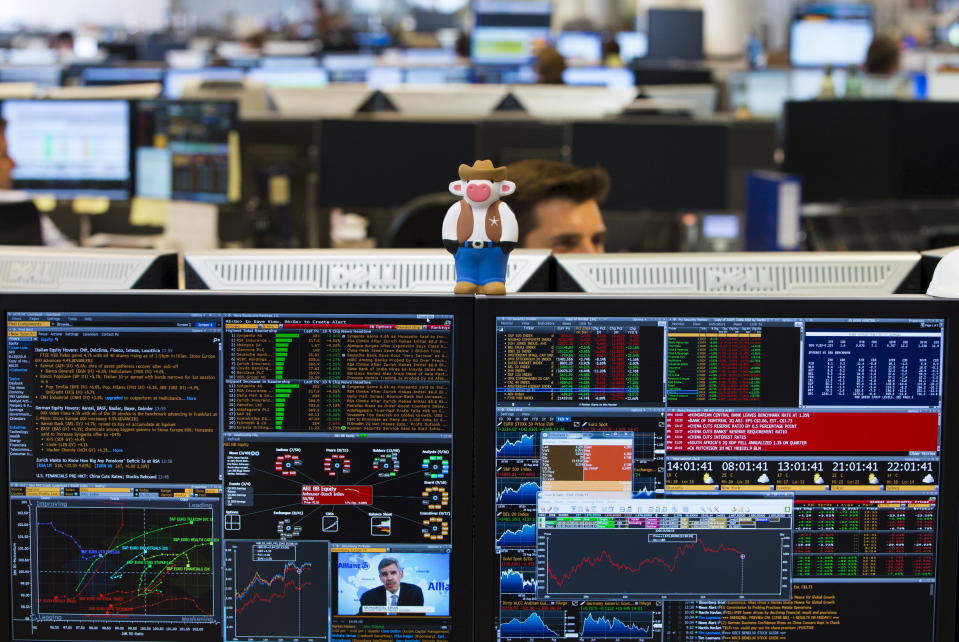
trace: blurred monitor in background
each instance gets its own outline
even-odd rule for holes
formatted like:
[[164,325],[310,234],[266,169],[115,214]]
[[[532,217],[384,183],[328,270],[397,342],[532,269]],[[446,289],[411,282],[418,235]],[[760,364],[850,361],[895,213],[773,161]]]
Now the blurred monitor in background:
[[790,60],[792,65],[801,67],[861,65],[865,62],[868,48],[873,38],[873,10],[871,4],[835,3],[814,3],[797,8],[790,30]]
[[658,60],[677,60],[698,61],[704,58],[703,39],[703,11],[688,9],[650,9],[648,13],[648,57]]
[[603,43],[601,35],[595,32],[577,31],[565,31],[560,33],[556,40],[556,49],[564,58],[591,63],[599,63],[603,57]]
[[129,198],[131,179],[130,142],[130,103],[126,100],[5,100],[0,106],[0,115],[7,120],[6,138],[17,161],[13,174],[14,188],[40,194],[50,194],[62,199],[70,199],[82,196],[101,196],[116,200]]
[[635,59],[643,58],[647,55],[648,47],[648,43],[646,34],[641,32],[618,32],[615,39],[619,47],[619,55],[622,60],[627,63]]
[[550,35],[550,30],[552,6],[550,2],[532,1],[521,1],[477,0],[473,5],[475,25],[471,37],[471,57],[476,64],[485,65],[521,65],[530,63],[533,59],[535,43],[546,41]]

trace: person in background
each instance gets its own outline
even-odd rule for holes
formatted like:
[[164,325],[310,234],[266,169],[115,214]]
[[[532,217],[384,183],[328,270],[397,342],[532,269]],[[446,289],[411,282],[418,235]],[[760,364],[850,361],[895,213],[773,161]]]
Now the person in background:
[[882,35],[875,38],[868,48],[866,59],[863,68],[865,75],[863,82],[863,92],[866,97],[877,98],[910,98],[912,93],[910,79],[900,72],[900,49],[898,41],[886,35]]
[[75,43],[73,34],[69,31],[64,31],[58,33],[50,39],[50,48],[62,53],[73,53]]
[[603,253],[605,249],[606,230],[600,206],[610,187],[609,175],[600,167],[583,169],[562,162],[546,160],[523,160],[508,166],[508,176],[516,185],[515,195],[503,198],[514,212],[518,222],[520,247],[550,249],[557,253]]
[[626,66],[621,56],[621,50],[615,36],[610,36],[604,39],[603,46],[603,66],[609,68],[623,68]]
[[[11,192],[13,185],[12,174],[17,165],[9,153],[6,135],[7,121],[0,116],[0,211],[2,211],[2,203],[21,203],[28,202],[25,195],[21,196],[15,192]],[[75,244],[61,232],[46,214],[39,212],[43,244],[49,246],[71,246]]]
[[889,36],[878,36],[873,40],[868,49],[863,71],[868,75],[883,76],[891,76],[898,73],[900,69],[900,52],[898,43]]
[[564,84],[563,77],[563,73],[566,68],[566,62],[562,55],[554,47],[548,46],[540,50],[536,56],[535,67],[538,84]]

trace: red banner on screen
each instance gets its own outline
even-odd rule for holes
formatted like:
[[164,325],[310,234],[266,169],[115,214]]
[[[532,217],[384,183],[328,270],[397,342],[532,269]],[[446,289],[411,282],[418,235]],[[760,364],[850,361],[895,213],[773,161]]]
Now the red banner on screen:
[[719,451],[745,452],[790,451],[826,452],[879,452],[938,451],[938,427],[939,417],[937,413],[827,413],[748,411],[743,412],[713,411],[679,412],[669,411],[666,418],[666,450],[678,452]]
[[352,486],[304,485],[301,489],[301,503],[305,505],[370,505],[372,501],[372,486]]

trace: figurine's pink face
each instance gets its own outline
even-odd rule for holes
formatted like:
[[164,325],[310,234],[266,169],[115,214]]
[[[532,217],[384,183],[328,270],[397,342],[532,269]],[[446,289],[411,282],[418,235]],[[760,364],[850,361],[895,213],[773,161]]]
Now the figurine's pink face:
[[515,183],[508,181],[471,180],[467,181],[460,180],[450,183],[449,190],[455,195],[464,197],[472,206],[481,206],[488,205],[502,196],[512,194],[515,189]]

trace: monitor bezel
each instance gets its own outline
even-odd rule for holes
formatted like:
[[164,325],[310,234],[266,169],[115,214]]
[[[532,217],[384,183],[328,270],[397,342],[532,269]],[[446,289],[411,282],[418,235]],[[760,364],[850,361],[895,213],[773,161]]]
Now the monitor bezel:
[[[495,628],[491,626],[500,606],[494,598],[499,567],[496,559],[494,511],[495,473],[488,454],[495,450],[495,389],[496,365],[495,324],[497,316],[633,316],[746,317],[941,318],[946,319],[945,364],[959,364],[959,340],[952,340],[952,333],[959,331],[959,302],[918,295],[903,295],[862,299],[806,297],[778,298],[752,297],[700,297],[686,296],[664,297],[534,294],[503,297],[477,297],[475,331],[476,358],[475,365],[474,430],[475,474],[474,495],[474,593],[476,597],[474,612],[474,641],[485,642],[497,639]],[[948,544],[938,547],[934,639],[952,639],[956,632],[957,548],[959,526],[954,518],[959,510],[959,486],[954,475],[941,474],[939,540]],[[955,459],[959,446],[959,390],[951,386],[952,380],[944,367],[942,380],[943,406],[941,437],[942,463]]]
[[[457,635],[470,636],[473,628],[471,606],[474,602],[472,577],[473,569],[471,485],[473,481],[472,422],[474,331],[473,297],[448,295],[289,293],[214,293],[198,291],[161,291],[101,293],[0,292],[1,325],[5,335],[9,312],[102,312],[125,313],[177,312],[331,314],[402,314],[419,313],[452,314],[454,318],[453,364],[453,450],[456,469],[460,472],[452,478],[451,492],[462,499],[454,504],[450,519],[452,530],[451,583],[453,587],[450,602],[452,629]],[[7,575],[9,580],[0,583],[0,615],[4,615],[8,629],[0,631],[0,639],[12,634],[12,599],[13,579],[10,575],[10,555],[0,556],[0,576]],[[8,459],[7,431],[3,432],[4,455],[0,460],[5,510],[0,511],[0,532],[10,538]],[[7,418],[7,397],[5,393],[2,400],[3,416]],[[4,364],[8,354],[4,340]]]

